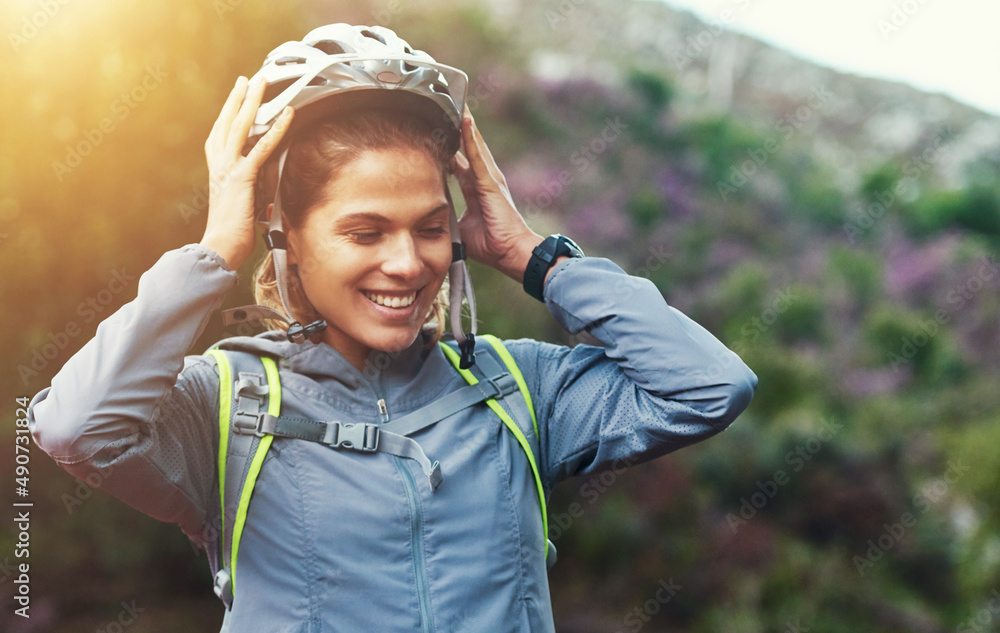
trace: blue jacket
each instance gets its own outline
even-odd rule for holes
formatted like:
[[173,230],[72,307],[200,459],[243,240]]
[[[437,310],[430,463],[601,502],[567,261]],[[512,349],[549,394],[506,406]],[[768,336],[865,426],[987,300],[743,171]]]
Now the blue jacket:
[[[239,632],[554,631],[537,494],[524,452],[493,412],[482,405],[465,410],[413,435],[430,458],[440,461],[444,482],[433,492],[416,462],[384,454],[334,450],[319,443],[276,437],[258,479],[241,544],[234,602],[222,631]],[[214,252],[194,244],[167,253],[141,278],[137,298],[100,324],[96,334],[31,402],[29,417],[35,442],[69,472],[82,479],[98,468],[110,493],[158,520],[175,523],[214,560],[219,547],[218,440],[218,374],[212,357],[185,356],[237,277]],[[524,339],[505,342],[525,378],[537,412],[540,440],[539,469],[546,492],[565,478],[652,459],[720,432],[749,404],[757,379],[733,352],[666,302],[651,281],[629,276],[607,259],[589,257],[560,262],[544,287],[546,305],[562,327],[595,343],[571,348]],[[265,352],[279,359],[283,415],[380,423],[377,400],[385,399],[391,421],[466,384],[437,346],[425,347],[420,339],[399,354],[373,352],[362,372],[325,344],[293,344],[272,333],[229,341],[244,350]]]

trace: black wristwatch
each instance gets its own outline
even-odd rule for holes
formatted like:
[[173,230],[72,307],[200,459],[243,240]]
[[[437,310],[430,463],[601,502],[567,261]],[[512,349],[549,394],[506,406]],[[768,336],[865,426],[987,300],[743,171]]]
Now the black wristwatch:
[[526,268],[523,280],[523,288],[530,295],[540,301],[544,301],[543,292],[545,277],[557,258],[564,256],[579,258],[584,256],[583,251],[569,238],[559,234],[553,234],[547,238],[533,250],[532,255]]

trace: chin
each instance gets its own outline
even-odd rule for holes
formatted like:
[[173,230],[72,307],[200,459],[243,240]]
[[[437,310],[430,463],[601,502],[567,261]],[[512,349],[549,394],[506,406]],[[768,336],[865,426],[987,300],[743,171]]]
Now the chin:
[[411,346],[419,334],[421,328],[418,327],[406,332],[393,333],[382,336],[375,337],[368,345],[371,349],[384,352],[399,352],[404,350]]

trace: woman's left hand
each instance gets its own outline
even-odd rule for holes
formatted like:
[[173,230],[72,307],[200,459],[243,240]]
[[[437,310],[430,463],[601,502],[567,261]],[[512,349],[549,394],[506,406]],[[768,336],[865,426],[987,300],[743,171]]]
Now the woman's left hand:
[[460,153],[455,156],[455,172],[466,202],[466,209],[459,221],[459,229],[469,257],[499,270],[520,283],[533,249],[544,239],[529,228],[515,207],[506,182],[475,124],[470,112],[466,106],[462,132],[464,156]]

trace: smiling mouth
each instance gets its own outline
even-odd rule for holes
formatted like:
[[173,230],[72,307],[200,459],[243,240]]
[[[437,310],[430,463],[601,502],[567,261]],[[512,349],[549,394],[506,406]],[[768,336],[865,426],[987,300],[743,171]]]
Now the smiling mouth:
[[409,307],[415,300],[417,295],[417,291],[405,296],[390,296],[368,291],[362,291],[365,297],[371,301],[384,307],[399,309]]

